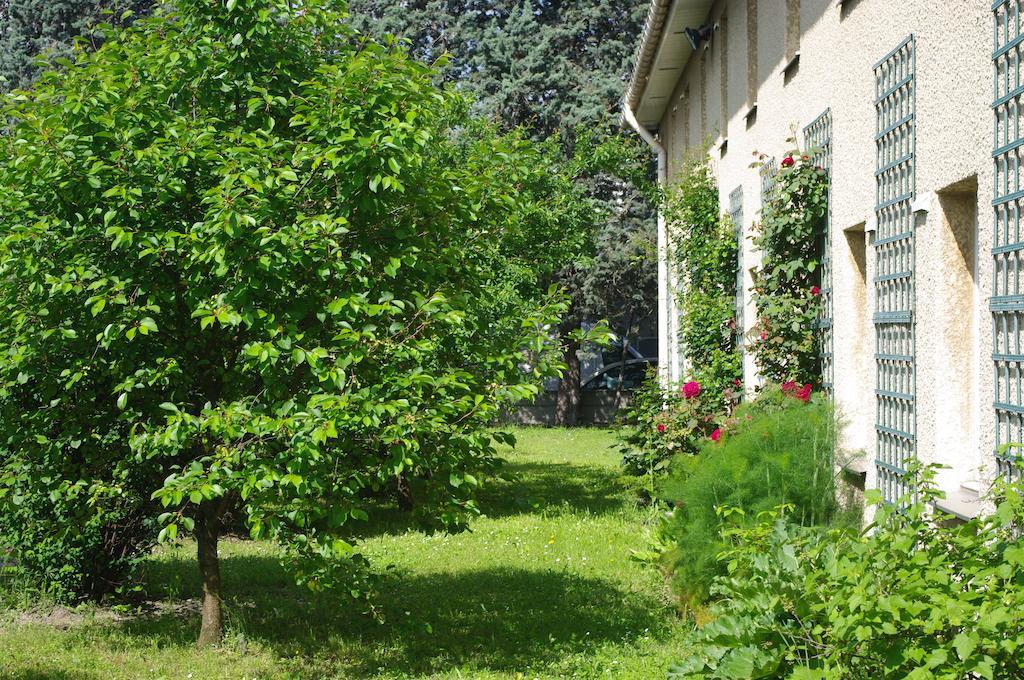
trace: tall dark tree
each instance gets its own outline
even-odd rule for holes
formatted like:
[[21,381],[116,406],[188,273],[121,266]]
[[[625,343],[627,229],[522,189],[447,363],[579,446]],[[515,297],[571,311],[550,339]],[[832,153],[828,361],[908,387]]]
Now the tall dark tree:
[[414,54],[429,61],[448,53],[453,57],[445,74],[473,95],[482,111],[495,116],[508,126],[525,126],[543,138],[553,132],[571,133],[579,126],[612,128],[617,122],[618,106],[631,65],[636,42],[649,4],[646,0],[388,0],[350,0],[353,23],[367,33],[391,33],[409,39]]
[[150,9],[155,0],[0,0],[0,89],[20,88],[29,85],[40,71],[34,62],[38,56],[46,56],[54,58],[69,56],[74,37],[85,34],[90,24],[100,21],[116,24],[126,23],[141,12]]
[[[574,146],[579,131],[611,135],[617,130],[619,103],[632,65],[633,51],[649,2],[643,0],[350,0],[353,23],[368,33],[397,35],[409,41],[414,54],[428,62],[451,55],[443,74],[473,97],[479,112],[497,119],[502,125],[523,127],[539,138],[559,133],[568,152]],[[653,312],[656,295],[655,225],[650,205],[638,188],[647,177],[634,171],[629,178],[607,174],[612,163],[599,164],[587,180],[592,194],[605,204],[606,221],[593,225],[591,256],[565,265],[558,280],[573,293],[572,312],[564,318],[562,331],[567,332],[589,318],[606,317],[625,339]],[[579,398],[580,376],[579,347],[570,344],[565,360],[569,368],[562,382],[556,409],[557,423],[574,425]],[[618,158],[619,168],[643,166],[643,152]]]

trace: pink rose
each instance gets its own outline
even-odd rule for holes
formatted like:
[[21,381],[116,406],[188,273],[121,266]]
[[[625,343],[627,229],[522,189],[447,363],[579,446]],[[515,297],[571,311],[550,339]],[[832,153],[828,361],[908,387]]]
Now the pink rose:
[[710,436],[710,438],[713,442],[717,442],[721,440],[722,434],[721,429],[715,429]]
[[701,392],[701,387],[699,383],[694,381],[690,381],[683,385],[681,392],[686,399],[692,399],[698,396]]

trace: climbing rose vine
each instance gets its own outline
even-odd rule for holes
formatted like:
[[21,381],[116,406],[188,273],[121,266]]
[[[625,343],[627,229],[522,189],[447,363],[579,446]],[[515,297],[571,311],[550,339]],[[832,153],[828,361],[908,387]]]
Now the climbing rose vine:
[[[820,335],[817,331],[822,301],[821,278],[828,196],[828,175],[810,156],[794,150],[784,157],[762,209],[761,221],[753,243],[762,253],[762,265],[754,270],[753,296],[758,316],[752,335],[751,349],[764,377],[779,382],[797,381],[803,384],[817,385],[821,383]],[[767,162],[761,158],[762,172],[768,172]]]

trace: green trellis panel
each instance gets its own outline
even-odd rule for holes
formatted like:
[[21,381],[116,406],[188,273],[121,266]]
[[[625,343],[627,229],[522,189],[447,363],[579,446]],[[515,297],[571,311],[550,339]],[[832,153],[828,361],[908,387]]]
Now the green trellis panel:
[[915,239],[912,206],[916,187],[915,94],[915,40],[911,35],[875,65],[876,88],[876,211],[877,229],[874,241],[876,276],[874,280],[876,353],[876,466],[878,487],[886,501],[894,502],[913,488],[906,472],[907,465],[916,455],[916,380],[915,353]]
[[1024,271],[1024,188],[1021,169],[1024,162],[1024,135],[1021,118],[1024,113],[1024,78],[1021,71],[1024,36],[1024,0],[999,0],[992,5],[994,20],[994,195],[993,292],[990,304],[993,322],[995,388],[994,401],[997,464],[1001,473],[1009,477],[1024,478],[1024,470],[1010,461],[1020,452],[1001,453],[1003,444],[1024,442],[1024,307],[1024,287],[1021,282]]
[[779,167],[777,159],[773,159],[765,163],[761,170],[761,190],[762,206],[766,203],[769,195],[774,188]]
[[737,261],[735,315],[735,346],[739,352],[743,353],[744,319],[744,306],[745,302],[743,254],[744,217],[743,212],[743,189],[742,185],[732,191],[729,196],[729,215],[735,229],[737,242]]
[[[831,393],[834,379],[833,340],[832,254],[831,235],[831,210],[829,206],[823,231],[821,282],[821,312],[818,320],[819,342],[822,371],[822,381],[825,391]],[[812,161],[823,168],[831,175],[832,155],[832,116],[829,108],[804,128],[804,146],[813,153]]]

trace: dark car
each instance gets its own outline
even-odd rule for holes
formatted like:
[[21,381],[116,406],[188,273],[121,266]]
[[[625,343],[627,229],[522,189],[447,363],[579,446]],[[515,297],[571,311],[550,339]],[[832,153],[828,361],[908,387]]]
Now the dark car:
[[658,360],[651,358],[635,359],[625,362],[625,371],[622,370],[622,363],[618,362],[605,366],[595,375],[584,382],[582,386],[583,391],[606,390],[618,390],[631,391],[639,388],[646,378],[652,367],[656,366]]

